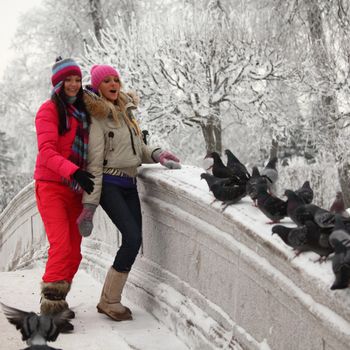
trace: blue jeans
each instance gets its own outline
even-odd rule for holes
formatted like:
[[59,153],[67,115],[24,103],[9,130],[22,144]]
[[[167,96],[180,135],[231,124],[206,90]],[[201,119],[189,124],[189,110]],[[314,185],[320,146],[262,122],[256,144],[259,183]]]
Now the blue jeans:
[[114,184],[103,182],[100,204],[104,210],[121,233],[122,237],[122,243],[116,255],[113,266],[118,272],[129,272],[135,260],[142,242],[142,222],[140,202],[136,186],[131,188],[123,188]]

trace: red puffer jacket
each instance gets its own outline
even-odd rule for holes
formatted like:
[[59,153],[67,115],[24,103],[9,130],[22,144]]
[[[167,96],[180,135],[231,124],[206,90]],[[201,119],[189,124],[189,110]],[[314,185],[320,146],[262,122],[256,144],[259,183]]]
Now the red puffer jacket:
[[71,126],[69,131],[62,135],[58,133],[59,119],[57,110],[53,101],[49,100],[41,105],[37,113],[35,122],[36,128],[38,147],[38,152],[34,174],[34,180],[41,180],[62,182],[62,177],[70,179],[72,175],[79,167],[73,163],[68,159],[71,153],[71,149],[75,138],[78,122],[73,116],[70,120]]

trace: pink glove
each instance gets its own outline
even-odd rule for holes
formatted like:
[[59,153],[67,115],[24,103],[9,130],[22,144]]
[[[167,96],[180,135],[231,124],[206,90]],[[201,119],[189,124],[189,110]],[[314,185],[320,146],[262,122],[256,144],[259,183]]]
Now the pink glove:
[[91,233],[93,228],[93,218],[95,211],[97,207],[95,204],[84,204],[83,210],[77,220],[77,222],[80,234],[84,237],[90,236]]
[[159,155],[159,162],[164,166],[170,169],[177,169],[181,168],[180,161],[176,156],[169,151],[162,151]]

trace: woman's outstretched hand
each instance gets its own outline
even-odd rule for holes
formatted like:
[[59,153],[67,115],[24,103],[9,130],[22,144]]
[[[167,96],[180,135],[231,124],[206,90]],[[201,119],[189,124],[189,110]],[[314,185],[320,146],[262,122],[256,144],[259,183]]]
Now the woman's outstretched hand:
[[181,167],[180,160],[173,154],[169,151],[162,151],[159,155],[159,162],[164,166],[170,169],[180,169]]

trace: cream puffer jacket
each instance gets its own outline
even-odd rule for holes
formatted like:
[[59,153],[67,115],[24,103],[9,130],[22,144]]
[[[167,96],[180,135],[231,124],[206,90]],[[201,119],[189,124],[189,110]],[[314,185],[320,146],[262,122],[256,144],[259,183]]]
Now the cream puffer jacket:
[[149,148],[143,141],[142,134],[138,135],[135,130],[129,127],[123,118],[130,118],[135,120],[131,110],[136,109],[136,103],[129,95],[123,94],[127,101],[126,108],[127,112],[125,116],[117,109],[119,122],[117,124],[113,117],[110,107],[105,100],[91,92],[84,92],[84,101],[92,120],[90,128],[88,151],[88,163],[87,170],[95,176],[94,183],[95,183],[94,190],[90,195],[84,192],[83,199],[83,204],[99,204],[102,187],[102,174],[123,175],[134,177],[137,175],[137,168],[143,163],[156,163],[151,154],[160,147]]

